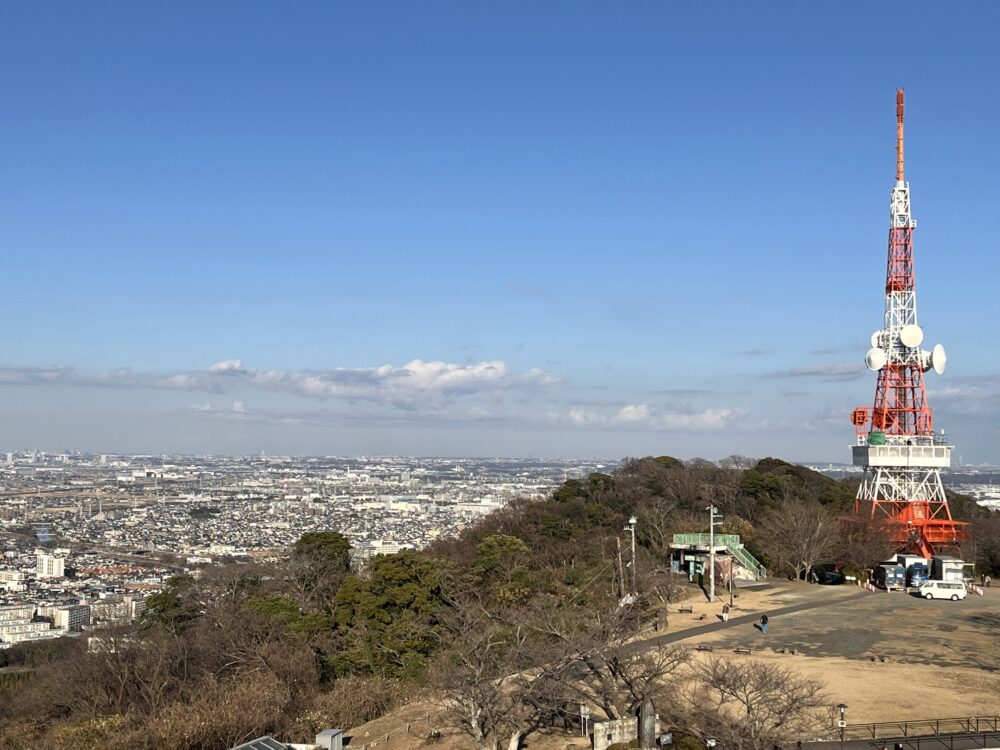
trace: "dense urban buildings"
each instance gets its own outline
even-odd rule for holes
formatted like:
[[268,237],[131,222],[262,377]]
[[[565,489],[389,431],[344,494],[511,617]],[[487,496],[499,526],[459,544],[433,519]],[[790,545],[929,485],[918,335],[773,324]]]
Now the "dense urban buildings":
[[229,560],[271,559],[280,555],[306,531],[335,530],[351,539],[354,566],[362,566],[373,557],[422,547],[441,537],[457,534],[466,525],[519,497],[540,498],[562,481],[611,468],[601,461],[546,461],[527,459],[473,459],[232,457],[55,455],[34,452],[8,453],[0,471],[6,488],[0,501],[0,648],[25,640],[73,634],[88,628],[131,622],[141,613],[145,597],[158,590],[170,575]]

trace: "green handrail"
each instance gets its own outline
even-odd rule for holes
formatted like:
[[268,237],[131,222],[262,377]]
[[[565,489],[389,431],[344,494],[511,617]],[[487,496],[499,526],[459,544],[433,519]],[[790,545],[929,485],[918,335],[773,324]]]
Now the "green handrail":
[[[739,535],[729,534],[716,534],[713,541],[717,547],[724,546],[730,555],[759,578],[767,578],[767,569],[747,551],[741,542]],[[708,548],[712,540],[708,533],[685,533],[673,535],[673,544]]]

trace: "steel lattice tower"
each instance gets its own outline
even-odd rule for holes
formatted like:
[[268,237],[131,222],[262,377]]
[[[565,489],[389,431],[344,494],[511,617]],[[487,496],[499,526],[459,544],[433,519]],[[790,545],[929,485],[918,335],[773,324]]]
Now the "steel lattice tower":
[[953,521],[940,475],[941,469],[950,466],[952,448],[943,433],[935,434],[923,376],[931,368],[941,375],[947,361],[943,347],[937,344],[931,353],[920,348],[924,331],[918,326],[913,255],[913,232],[917,223],[911,217],[909,184],[904,179],[904,94],[902,89],[897,90],[897,157],[896,182],[891,194],[890,219],[883,328],[873,334],[865,365],[878,373],[874,406],[854,409],[851,418],[857,433],[852,462],[864,468],[864,477],[855,502],[855,516],[867,515],[884,521],[902,550],[929,557],[946,549],[954,550],[968,537],[964,523]]

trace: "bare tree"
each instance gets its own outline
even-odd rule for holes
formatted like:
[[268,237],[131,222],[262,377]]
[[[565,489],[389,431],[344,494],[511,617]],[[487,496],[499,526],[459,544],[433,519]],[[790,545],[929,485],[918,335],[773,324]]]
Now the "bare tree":
[[777,567],[784,570],[796,579],[811,570],[812,566],[834,552],[837,540],[836,519],[824,507],[814,502],[793,500],[785,502],[780,508],[766,512],[757,528],[760,542]]
[[637,632],[636,618],[642,603],[616,603],[597,613],[555,609],[541,605],[530,624],[563,648],[560,666],[549,668],[549,682],[546,686],[553,696],[553,702],[584,703],[597,708],[610,720],[634,715],[646,698],[657,699],[665,690],[680,667],[688,658],[686,650],[679,648],[647,649],[631,640]]
[[504,739],[509,750],[517,750],[523,737],[538,728],[545,703],[537,698],[547,677],[546,667],[537,662],[538,654],[531,649],[532,632],[519,626],[508,627],[491,618],[484,610],[455,611],[446,628],[449,645],[432,672],[434,684],[444,692],[447,708],[480,750],[496,750]]
[[647,540],[652,551],[661,558],[669,555],[673,534],[679,530],[678,515],[679,502],[675,499],[666,498],[661,496],[650,496],[637,505],[637,511],[639,535]]
[[816,729],[822,723],[823,709],[830,701],[822,692],[820,683],[798,676],[788,668],[757,661],[740,661],[713,657],[696,668],[696,678],[701,687],[699,698],[694,702],[697,722],[704,732],[717,736],[725,747],[749,750],[766,750],[777,744],[799,738],[801,733]]
[[869,517],[845,519],[841,521],[838,531],[836,550],[838,558],[846,567],[860,572],[869,570],[876,564],[886,559],[896,551],[896,544],[893,540],[888,526],[881,519]]

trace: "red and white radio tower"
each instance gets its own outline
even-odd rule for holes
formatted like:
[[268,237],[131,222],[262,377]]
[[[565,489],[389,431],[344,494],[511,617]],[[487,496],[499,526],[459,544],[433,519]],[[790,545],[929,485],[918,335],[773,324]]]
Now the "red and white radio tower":
[[911,218],[909,185],[904,179],[903,127],[904,123],[904,92],[900,88],[897,92],[897,151],[896,182],[891,194],[888,257],[886,276],[884,326],[873,334],[865,365],[878,373],[874,406],[855,408],[851,416],[857,435],[853,451],[853,463],[864,467],[864,477],[855,502],[855,516],[868,515],[884,522],[902,551],[908,551],[928,558],[946,549],[955,550],[968,538],[965,523],[953,521],[939,472],[950,465],[952,448],[943,433],[934,434],[931,409],[926,396],[924,373],[932,369],[939,375],[945,370],[946,354],[940,343],[930,352],[920,349],[924,333],[917,323],[912,237],[916,222]]

